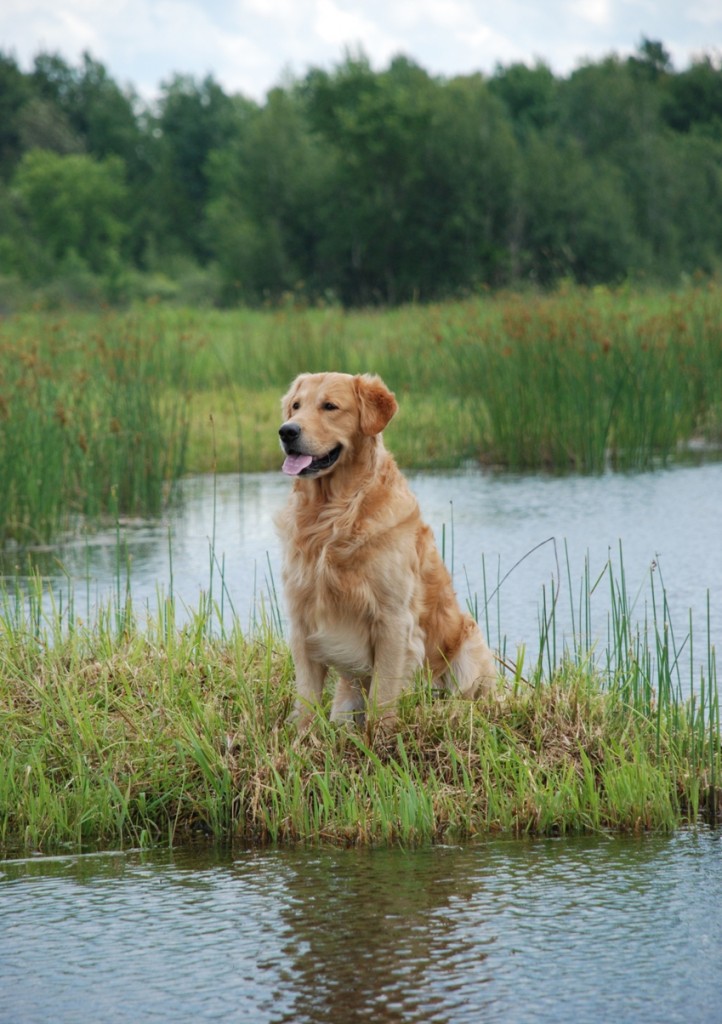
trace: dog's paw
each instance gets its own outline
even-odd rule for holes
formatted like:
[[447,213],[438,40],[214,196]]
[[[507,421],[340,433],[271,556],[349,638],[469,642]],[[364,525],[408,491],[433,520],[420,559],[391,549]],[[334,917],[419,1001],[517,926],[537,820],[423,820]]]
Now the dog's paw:
[[364,709],[356,708],[350,708],[348,709],[334,710],[331,715],[330,720],[337,727],[344,727],[361,731],[365,728],[366,716]]
[[330,716],[330,720],[334,725],[360,729],[364,728],[366,717],[365,703],[361,694],[355,691],[345,695],[336,692]]
[[309,729],[313,721],[314,717],[313,711],[306,704],[297,701],[293,709],[286,719],[284,724],[296,730],[299,735],[305,734]]
[[374,717],[369,719],[367,723],[367,727],[369,734],[372,739],[383,740],[393,735],[398,729],[399,720],[397,712],[395,708],[386,708],[377,713]]

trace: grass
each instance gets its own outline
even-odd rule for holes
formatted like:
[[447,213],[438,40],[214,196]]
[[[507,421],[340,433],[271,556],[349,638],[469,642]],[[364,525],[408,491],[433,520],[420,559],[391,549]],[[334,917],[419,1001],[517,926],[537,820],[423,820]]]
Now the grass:
[[[72,592],[58,606],[41,590],[0,594],[0,850],[181,842],[196,833],[245,842],[413,843],[467,838],[490,832],[555,834],[579,831],[668,829],[717,819],[722,811],[719,695],[710,626],[672,630],[663,587],[653,583],[645,622],[634,624],[621,561],[593,580],[587,568],[572,619],[578,626],[565,642],[557,625],[559,593],[553,588],[541,596],[539,658],[528,668],[510,661],[500,698],[474,704],[434,699],[423,679],[402,702],[399,731],[393,736],[337,730],[322,712],[312,734],[300,741],[283,725],[292,700],[292,666],[273,607],[251,635],[222,626],[223,580],[215,581],[189,625],[177,627],[173,594],[159,597],[154,613],[133,608],[120,563],[115,601],[91,622],[81,622]],[[596,471],[608,464],[641,469],[673,456],[679,443],[694,437],[722,441],[722,288],[710,285],[673,294],[589,292],[481,298],[438,306],[348,314],[335,309],[217,312],[176,311],[151,306],[122,315],[20,316],[0,324],[0,540],[21,545],[45,540],[76,522],[159,510],[174,479],[186,471],[277,468],[278,397],[299,369],[376,370],[399,393],[401,412],[389,429],[389,443],[403,466],[450,466],[466,459],[518,468]],[[605,648],[595,649],[589,618],[590,596],[608,586],[612,608]]]
[[[190,623],[178,628],[173,597],[159,595],[157,609],[139,618],[121,582],[115,600],[92,624],[80,622],[72,593],[61,606],[49,604],[39,583],[28,599],[5,592],[0,628],[0,852],[176,843],[197,835],[253,843],[407,844],[466,839],[493,832],[556,834],[611,830],[640,832],[717,821],[722,809],[720,719],[715,656],[707,625],[705,666],[696,679],[693,658],[687,695],[681,677],[681,648],[692,644],[692,629],[676,643],[668,620],[664,591],[652,593],[648,621],[632,625],[623,571],[609,565],[596,581],[587,574],[577,615],[581,633],[564,646],[556,637],[556,597],[552,594],[540,610],[542,653],[526,678],[522,665],[509,667],[498,697],[475,703],[435,698],[423,679],[401,701],[399,732],[385,737],[372,727],[362,734],[329,724],[327,704],[312,731],[300,740],[284,724],[291,706],[293,669],[288,649],[268,616],[251,636],[219,624],[224,581],[215,581],[216,602],[205,596]],[[607,648],[594,656],[584,622],[590,594],[598,586],[610,586],[613,599]]]
[[722,288],[714,282],[669,293],[573,289],[566,293],[486,296],[442,305],[347,313],[335,308],[252,311],[177,310],[151,305],[125,313],[25,314],[3,320],[0,331],[0,541],[39,542],[72,525],[77,514],[93,517],[158,511],[173,481],[184,472],[277,470],[279,398],[297,371],[329,369],[379,372],[400,397],[400,413],[388,428],[388,442],[403,467],[455,467],[466,460],[518,469],[595,472],[609,466],[644,469],[674,457],[680,446],[695,438],[718,445],[722,440],[722,344]]
[[79,514],[87,518],[158,512],[163,506],[170,482],[184,471],[188,426],[183,339],[174,331],[172,347],[163,336],[162,327],[150,321],[106,316],[75,323],[47,320],[23,321],[3,328],[0,339],[0,542],[36,543],[45,541],[61,530],[69,528]]
[[[339,369],[350,372],[372,370],[382,375],[401,398],[401,411],[388,430],[390,444],[403,467],[454,467],[467,459],[519,469],[596,472],[611,464],[620,468],[646,468],[674,455],[679,445],[697,437],[717,444],[722,438],[722,348],[719,344],[719,325],[722,321],[722,289],[713,284],[669,294],[579,289],[554,295],[497,295],[432,306],[348,313],[335,309],[286,309],[273,311],[184,314],[183,329],[205,339],[193,369],[194,395],[201,395],[199,423],[219,395],[236,409],[229,435],[217,438],[222,466],[252,470],[277,468],[276,435],[279,396],[299,370]],[[208,462],[192,468],[212,468]]]

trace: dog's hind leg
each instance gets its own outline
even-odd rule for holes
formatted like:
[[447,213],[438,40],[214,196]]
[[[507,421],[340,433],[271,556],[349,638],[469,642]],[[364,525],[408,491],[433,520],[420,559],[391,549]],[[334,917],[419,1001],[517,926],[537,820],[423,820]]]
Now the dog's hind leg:
[[447,690],[467,699],[472,699],[480,695],[490,693],[495,686],[498,677],[492,652],[487,645],[477,624],[470,616],[465,616],[465,624],[464,635],[461,646],[444,674],[444,685]]

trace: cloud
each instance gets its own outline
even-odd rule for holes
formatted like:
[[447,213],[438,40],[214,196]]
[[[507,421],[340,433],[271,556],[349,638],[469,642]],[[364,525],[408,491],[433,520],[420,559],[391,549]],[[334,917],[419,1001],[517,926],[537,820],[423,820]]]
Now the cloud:
[[718,0],[696,0],[686,8],[686,17],[691,21],[704,26],[714,26],[718,27],[722,26],[722,8]]
[[710,41],[722,35],[722,8],[720,0],[670,0],[664,3],[647,0],[513,0],[494,4],[477,0],[109,0],[0,0],[0,49],[16,54],[24,67],[42,50],[58,51],[68,62],[76,62],[84,49],[103,62],[118,82],[131,82],[146,99],[157,93],[159,83],[177,72],[201,77],[210,73],[226,88],[262,100],[267,90],[279,82],[283,69],[302,75],[310,65],[330,66],[342,58],[344,47],[360,45],[377,68],[399,52],[408,55],[433,74],[455,75],[477,71],[492,72],[497,63],[545,61],[558,73],[567,73],[584,58],[597,59],[610,51],[631,52],[642,36],[662,40],[675,57],[675,66],[684,67],[690,54],[710,48]]
[[570,13],[575,17],[595,26],[603,27],[611,23],[612,19],[612,13],[610,0],[572,0],[568,7]]
[[58,51],[78,57],[84,49],[91,49],[97,53],[103,45],[103,32],[98,30],[88,17],[87,5],[80,2],[61,5],[49,3],[45,0],[3,0],[3,9],[0,42],[1,47],[15,50],[23,61],[29,62],[39,51]]
[[247,11],[273,21],[290,22],[296,20],[300,12],[307,15],[309,4],[303,0],[242,0],[238,5],[238,10],[241,14]]
[[384,30],[377,21],[354,10],[346,9],[333,0],[316,0],[313,28],[316,35],[324,44],[334,48],[337,52],[346,46],[358,44],[379,60],[384,61],[403,48],[402,41]]

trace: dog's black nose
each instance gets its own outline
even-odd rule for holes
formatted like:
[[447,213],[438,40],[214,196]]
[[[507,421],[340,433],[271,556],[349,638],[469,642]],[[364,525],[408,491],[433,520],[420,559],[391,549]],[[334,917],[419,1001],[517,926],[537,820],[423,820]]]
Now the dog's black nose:
[[279,430],[279,435],[282,442],[286,445],[292,444],[300,438],[301,429],[298,425],[292,422],[288,422],[283,424]]

